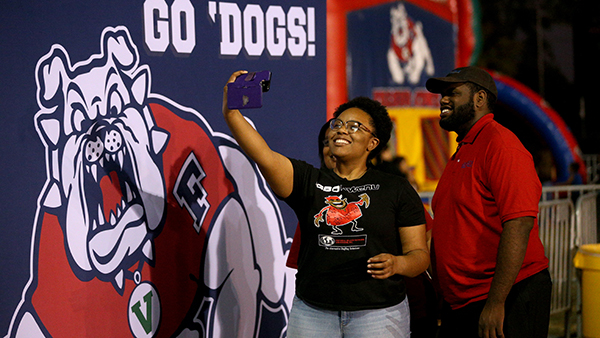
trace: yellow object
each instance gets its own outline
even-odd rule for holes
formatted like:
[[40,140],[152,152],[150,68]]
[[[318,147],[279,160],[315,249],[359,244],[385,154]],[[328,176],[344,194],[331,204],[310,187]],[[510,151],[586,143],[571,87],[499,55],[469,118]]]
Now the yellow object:
[[[429,107],[388,107],[388,112],[395,126],[395,131],[392,135],[391,144],[397,155],[405,156],[409,166],[414,167],[414,175],[419,187],[419,192],[428,191],[434,191],[437,185],[439,178],[436,179],[428,178],[426,174],[425,156],[430,155],[427,149],[435,148],[440,145],[431,144],[427,145],[422,131],[423,120],[430,119],[434,121],[435,128],[442,133],[448,134],[448,142],[447,149],[439,149],[445,152],[448,158],[454,153],[458,145],[456,139],[457,135],[453,132],[449,133],[443,130],[439,126],[439,117],[440,111],[438,107],[433,108]],[[445,167],[446,163],[445,161],[440,169]]]
[[574,261],[575,268],[582,269],[582,304],[583,336],[586,338],[600,338],[600,320],[597,319],[600,317],[600,244],[588,244],[581,246],[575,256]]

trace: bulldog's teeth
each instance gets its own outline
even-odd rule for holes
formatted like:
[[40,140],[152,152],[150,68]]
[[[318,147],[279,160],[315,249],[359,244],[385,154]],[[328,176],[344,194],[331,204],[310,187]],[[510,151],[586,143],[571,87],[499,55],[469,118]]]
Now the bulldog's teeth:
[[112,156],[112,160],[113,162],[116,161],[116,156],[113,152]]
[[43,206],[50,208],[57,208],[61,206],[62,205],[62,201],[61,194],[59,190],[57,183],[53,183],[49,189],[46,191],[48,191],[43,202]]
[[116,218],[113,212],[111,210],[110,215],[110,222],[111,226],[114,226],[116,223]]
[[90,166],[89,165],[85,165],[85,166],[87,173],[90,173]]
[[100,157],[99,162],[99,164],[102,168],[104,165],[104,158]]
[[144,245],[142,251],[145,256],[151,261],[153,260],[153,251],[152,244],[150,240],[148,240]]
[[97,226],[96,220],[94,220],[96,219],[92,220],[92,230],[96,230]]
[[159,154],[162,150],[168,141],[169,135],[167,132],[157,129],[153,128],[151,131],[152,144],[152,148],[155,154]]
[[126,188],[127,202],[131,202],[133,198],[133,194],[131,189],[128,183],[126,181],[125,184]]
[[119,289],[123,289],[124,281],[124,274],[123,270],[120,270],[115,276],[115,283]]
[[90,169],[90,170],[95,182],[98,182],[97,167],[97,165],[96,164],[92,164],[92,165]]
[[124,155],[126,155],[127,151],[127,147],[125,146],[123,146],[122,149]]
[[106,161],[109,161],[110,159],[110,154],[107,153],[105,156]]
[[123,152],[121,151],[119,151],[117,155],[118,156],[118,160],[121,171],[123,168]]
[[116,208],[116,217],[119,218],[120,218],[121,214],[121,209],[119,205],[117,205]]
[[125,199],[122,198],[121,203],[121,209],[124,210],[125,210],[127,206],[126,207],[126,203]]
[[98,221],[100,226],[101,226],[105,224],[105,220],[104,215],[102,209],[100,205],[98,205]]

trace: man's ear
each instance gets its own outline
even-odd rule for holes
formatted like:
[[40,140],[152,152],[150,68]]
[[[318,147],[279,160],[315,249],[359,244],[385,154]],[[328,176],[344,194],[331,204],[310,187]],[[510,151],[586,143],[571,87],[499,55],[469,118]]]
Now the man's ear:
[[484,107],[487,103],[487,93],[483,90],[481,90],[474,94],[474,105],[475,107],[480,109]]

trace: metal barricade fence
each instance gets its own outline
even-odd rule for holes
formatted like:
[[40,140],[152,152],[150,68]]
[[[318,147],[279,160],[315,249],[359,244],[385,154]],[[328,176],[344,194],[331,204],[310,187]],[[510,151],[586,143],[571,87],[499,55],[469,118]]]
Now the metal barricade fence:
[[[593,190],[584,194],[577,199],[576,206],[576,245],[577,249],[581,245],[598,243],[598,220],[597,216],[598,200],[598,190]],[[575,278],[573,280],[576,292],[575,303],[576,326],[577,336],[579,338],[583,337],[582,316],[582,298],[581,273],[577,273]],[[570,328],[569,331],[564,331],[570,333]]]
[[575,247],[575,214],[573,204],[571,200],[540,201],[538,222],[539,226],[539,235],[541,240],[544,245],[546,255],[549,260],[549,269],[553,284],[551,304],[551,314],[570,311],[572,306],[571,295],[572,263],[572,259]]
[[[551,314],[564,313],[564,337],[571,337],[571,325],[575,319],[576,325],[577,337],[582,337],[581,298],[581,288],[580,281],[573,265],[573,258],[580,245],[598,243],[598,237],[597,201],[600,190],[600,185],[579,185],[569,186],[544,187],[540,204],[538,221],[540,228],[540,237],[545,247],[546,254],[549,259],[549,269],[552,277],[553,287],[551,302]],[[547,216],[556,212],[557,220]],[[564,232],[568,226],[569,233]],[[563,210],[552,210],[556,207]]]
[[579,246],[586,244],[598,243],[598,238],[597,204],[598,192],[592,191],[581,196],[577,199],[576,206],[576,230],[577,236],[576,241],[576,245]]

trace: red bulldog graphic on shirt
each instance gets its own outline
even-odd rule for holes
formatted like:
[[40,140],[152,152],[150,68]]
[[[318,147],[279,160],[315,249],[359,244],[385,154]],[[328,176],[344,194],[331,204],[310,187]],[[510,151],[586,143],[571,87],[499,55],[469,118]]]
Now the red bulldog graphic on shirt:
[[362,212],[359,206],[363,206],[368,209],[370,201],[370,197],[366,194],[359,195],[360,200],[356,202],[352,202],[348,203],[347,199],[340,196],[329,196],[325,198],[327,206],[320,210],[318,214],[314,216],[314,223],[316,227],[320,227],[320,222],[324,222],[333,228],[332,235],[342,235],[343,231],[338,227],[350,224],[351,226],[351,231],[356,232],[362,231],[364,229],[357,227],[357,220],[362,216]]

